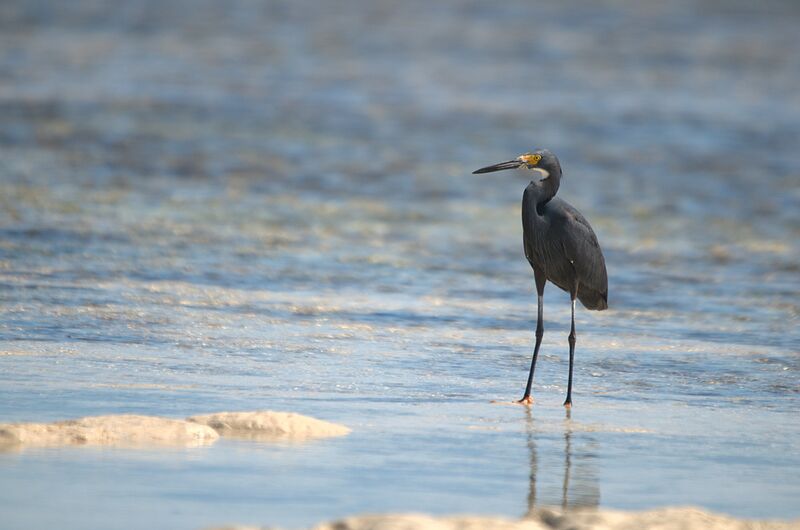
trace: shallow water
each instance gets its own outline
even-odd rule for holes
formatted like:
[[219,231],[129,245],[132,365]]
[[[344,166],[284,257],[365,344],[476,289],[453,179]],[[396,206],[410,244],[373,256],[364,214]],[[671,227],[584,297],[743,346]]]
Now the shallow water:
[[[0,510],[3,528],[193,528],[231,522],[302,526],[341,515],[391,511],[523,515],[534,505],[592,505],[630,509],[687,503],[746,517],[798,517],[800,492],[800,165],[795,154],[800,131],[800,9],[791,2],[554,5],[404,2],[284,3],[90,2],[3,2],[0,19],[0,421],[44,421],[106,413],[140,413],[179,417],[220,410],[287,409],[346,424],[355,431],[346,438],[280,447],[224,439],[208,448],[157,451],[75,448],[0,453]],[[560,155],[566,173],[559,194],[583,211],[604,245],[610,280],[608,312],[578,311],[575,406],[570,419],[561,408],[567,377],[568,296],[550,285],[546,290],[545,331],[531,415],[518,406],[489,403],[517,398],[523,389],[532,347],[535,311],[532,275],[522,255],[518,200],[526,183],[511,173],[472,177],[470,171],[536,147],[547,146]]]

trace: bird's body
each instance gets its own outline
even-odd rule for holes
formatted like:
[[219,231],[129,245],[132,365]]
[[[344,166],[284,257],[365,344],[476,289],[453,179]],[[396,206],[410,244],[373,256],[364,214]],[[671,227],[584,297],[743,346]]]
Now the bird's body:
[[570,359],[568,390],[565,406],[571,406],[572,374],[576,339],[574,321],[575,302],[576,298],[589,310],[603,310],[607,308],[607,275],[604,258],[595,233],[588,222],[579,211],[567,202],[555,197],[559,187],[562,173],[560,163],[555,155],[547,150],[541,149],[521,156],[514,160],[479,169],[473,173],[485,173],[508,169],[517,169],[534,177],[524,191],[522,205],[523,240],[525,256],[533,269],[538,298],[538,312],[535,347],[525,393],[520,403],[532,404],[530,395],[535,367],[543,334],[543,296],[545,284],[549,281],[570,294],[572,302],[572,325],[569,337]]
[[570,292],[577,282],[577,298],[587,309],[602,310],[607,308],[607,275],[603,255],[596,237],[590,225],[578,210],[568,203],[558,198],[554,198],[542,206],[537,203],[536,183],[532,182],[526,189],[523,195],[522,209],[523,241],[525,255],[533,269],[541,269],[547,280],[566,292]]

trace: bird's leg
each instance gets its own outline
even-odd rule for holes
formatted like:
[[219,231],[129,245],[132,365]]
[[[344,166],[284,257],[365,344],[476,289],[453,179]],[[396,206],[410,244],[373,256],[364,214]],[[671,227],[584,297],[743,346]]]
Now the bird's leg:
[[535,368],[543,335],[543,295],[538,295],[538,310],[535,347],[532,359],[528,378],[524,395],[519,401],[519,403],[531,405],[534,400],[530,397]]
[[545,283],[545,276],[534,269],[537,291],[537,297],[538,305],[537,318],[536,337],[535,346],[528,378],[524,395],[517,403],[529,405],[533,404],[533,399],[530,397],[535,368],[541,343],[543,336],[543,295]]
[[576,341],[575,324],[575,317],[576,295],[575,293],[571,293],[571,330],[568,339],[570,349],[569,352],[569,371],[567,396],[563,406],[570,408],[572,404],[571,391],[572,389],[573,373],[574,353]]

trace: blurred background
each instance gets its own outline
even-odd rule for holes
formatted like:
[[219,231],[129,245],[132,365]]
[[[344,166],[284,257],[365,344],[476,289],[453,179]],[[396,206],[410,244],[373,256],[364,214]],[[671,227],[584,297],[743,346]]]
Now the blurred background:
[[[310,413],[355,427],[348,440],[271,452],[233,444],[161,457],[59,450],[0,457],[1,506],[21,526],[40,526],[50,515],[35,506],[80,506],[71,525],[127,528],[167,521],[175,528],[234,521],[299,525],[363,510],[477,511],[521,515],[531,481],[538,472],[540,504],[561,504],[565,460],[585,470],[580,501],[628,509],[687,502],[746,516],[797,516],[799,427],[792,413],[800,404],[800,90],[800,5],[790,0],[638,2],[420,1],[2,1],[0,14],[0,421],[43,421],[119,411],[178,416],[227,409],[272,408]],[[595,228],[609,265],[609,312],[579,312],[575,402],[585,421],[607,422],[595,429],[562,425],[569,297],[551,286],[546,293],[546,330],[533,421],[514,408],[488,406],[489,399],[514,399],[523,391],[535,324],[533,278],[522,252],[519,202],[526,183],[510,173],[475,176],[470,171],[538,147],[553,149],[565,170],[559,195],[580,209]],[[124,525],[118,517],[134,508],[139,518]]]

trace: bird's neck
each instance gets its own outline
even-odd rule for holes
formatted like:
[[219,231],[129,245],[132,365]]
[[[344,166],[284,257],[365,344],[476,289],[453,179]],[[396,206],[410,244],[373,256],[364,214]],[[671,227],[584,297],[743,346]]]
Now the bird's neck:
[[556,196],[559,186],[559,178],[555,174],[546,179],[532,182],[532,186],[534,193],[534,201],[537,206],[537,210],[545,205]]

